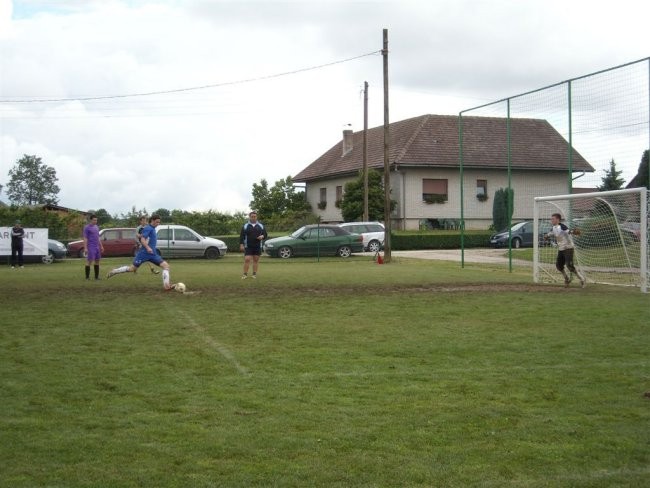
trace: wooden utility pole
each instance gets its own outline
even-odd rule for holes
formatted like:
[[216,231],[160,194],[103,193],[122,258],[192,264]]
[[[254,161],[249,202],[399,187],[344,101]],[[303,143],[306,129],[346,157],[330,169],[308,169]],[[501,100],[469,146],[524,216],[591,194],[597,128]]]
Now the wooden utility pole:
[[364,187],[363,216],[363,221],[369,221],[368,186],[368,171],[367,148],[368,113],[368,82],[364,81],[364,121],[363,144],[363,183]]
[[391,217],[390,178],[389,151],[389,109],[388,96],[389,92],[388,85],[388,30],[383,28],[383,47],[382,51],[383,63],[383,80],[384,102],[384,195],[385,199],[384,212],[385,234],[384,247],[384,262],[388,264],[391,260]]

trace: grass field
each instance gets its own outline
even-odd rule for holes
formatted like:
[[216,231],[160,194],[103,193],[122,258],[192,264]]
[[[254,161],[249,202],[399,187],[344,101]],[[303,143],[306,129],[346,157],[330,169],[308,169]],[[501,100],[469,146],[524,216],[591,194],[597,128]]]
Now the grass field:
[[[650,477],[650,399],[643,396],[650,388],[650,298],[637,290],[593,285],[583,289],[531,284],[530,267],[508,273],[504,267],[402,259],[380,266],[365,258],[284,261],[263,259],[259,280],[240,280],[241,256],[232,255],[215,262],[198,260],[172,261],[172,279],[185,282],[192,294],[164,293],[159,278],[143,270],[137,275],[120,275],[108,281],[85,282],[82,261],[30,266],[22,270],[0,269],[3,307],[0,331],[0,487],[162,487],[335,486],[392,487],[396,486],[571,487],[648,486]],[[102,276],[112,266],[129,260],[103,261]]]

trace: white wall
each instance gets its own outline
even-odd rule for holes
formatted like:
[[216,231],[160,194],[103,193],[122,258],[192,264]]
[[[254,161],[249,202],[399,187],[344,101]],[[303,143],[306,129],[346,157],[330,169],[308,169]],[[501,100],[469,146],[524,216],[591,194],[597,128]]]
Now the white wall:
[[[409,169],[391,173],[391,198],[399,202],[392,216],[398,225],[393,227],[414,230],[419,228],[420,220],[429,219],[459,219],[461,214],[460,203],[460,173],[458,169]],[[467,229],[486,229],[491,225],[494,194],[500,188],[508,188],[508,178],[506,170],[465,170],[463,177],[464,185],[464,211]],[[513,219],[518,220],[533,219],[533,197],[568,193],[568,176],[566,172],[518,170],[511,172],[511,182],[515,197]],[[341,210],[335,207],[336,193],[336,186],[343,186],[354,177],[342,177],[307,183],[306,188],[307,201],[311,204],[313,211],[325,222],[342,222]],[[422,181],[425,178],[448,179],[448,201],[441,204],[427,204],[422,199]],[[478,179],[487,180],[487,189],[488,199],[482,203],[476,197],[476,184]],[[319,210],[320,191],[323,187],[327,189],[327,207],[323,210]]]

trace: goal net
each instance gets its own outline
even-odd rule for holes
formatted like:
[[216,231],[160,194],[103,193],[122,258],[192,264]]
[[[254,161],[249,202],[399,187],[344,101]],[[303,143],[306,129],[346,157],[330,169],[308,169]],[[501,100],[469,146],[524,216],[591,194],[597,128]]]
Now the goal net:
[[640,287],[642,292],[647,292],[648,280],[648,193],[646,187],[633,189],[541,197],[534,198],[534,239],[533,274],[535,283],[563,281],[563,277],[555,266],[558,250],[555,240],[543,238],[551,229],[550,219],[553,213],[561,214],[563,223],[572,230],[579,229],[579,235],[572,235],[575,247],[574,262],[580,271],[586,276],[587,282]]

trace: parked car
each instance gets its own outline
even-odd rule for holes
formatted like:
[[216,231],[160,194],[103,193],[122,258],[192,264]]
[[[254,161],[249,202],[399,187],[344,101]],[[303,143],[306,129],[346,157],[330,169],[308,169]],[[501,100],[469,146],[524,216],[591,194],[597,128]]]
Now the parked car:
[[209,237],[204,237],[193,230],[185,226],[172,224],[161,224],[156,228],[157,234],[157,244],[158,252],[165,258],[194,257],[204,257],[207,259],[215,259],[225,256],[227,252],[227,245],[221,240]]
[[[100,239],[105,250],[101,257],[128,256],[133,256],[137,249],[136,236],[136,228],[106,228],[99,231]],[[81,257],[85,257],[83,240],[79,240],[68,243],[67,249],[70,256]]]
[[342,257],[348,257],[353,253],[363,251],[363,237],[358,234],[352,234],[337,225],[306,225],[297,230],[289,236],[275,238],[267,240],[264,244],[264,251],[271,257],[289,258],[295,256],[336,255]]
[[385,235],[384,225],[378,222],[349,222],[338,224],[340,227],[350,232],[362,235],[363,240],[364,251],[376,252],[380,250],[383,246]]
[[[511,225],[510,231],[504,230],[491,236],[490,243],[494,248],[504,247],[508,247],[508,239],[510,234],[511,244],[511,248],[529,247],[533,247],[533,241],[534,221],[525,221],[517,223]],[[540,222],[539,227],[539,245],[550,245],[552,241],[543,239],[544,235],[551,231],[551,226],[549,222]]]
[[[48,253],[41,255],[24,255],[23,259],[25,263],[39,263],[50,264],[57,260],[63,260],[66,256],[66,248],[64,244],[56,240],[48,239]],[[10,262],[10,256],[7,256],[7,261]]]

